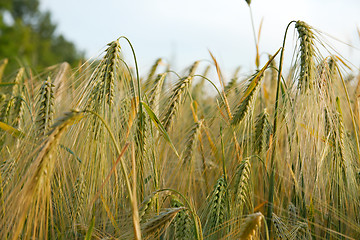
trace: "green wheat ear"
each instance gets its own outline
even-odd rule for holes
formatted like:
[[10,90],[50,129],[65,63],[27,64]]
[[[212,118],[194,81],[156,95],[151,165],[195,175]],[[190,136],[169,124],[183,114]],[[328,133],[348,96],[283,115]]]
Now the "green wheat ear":
[[84,207],[84,203],[86,203],[86,196],[85,189],[86,183],[85,181],[83,172],[81,172],[76,180],[74,190],[74,202],[74,206],[76,206],[76,212],[75,212],[73,217],[75,221],[79,221],[82,215],[83,215]]
[[242,100],[238,106],[237,105],[236,110],[231,123],[232,125],[236,125],[240,123],[246,116],[250,111],[255,100],[261,84],[260,84],[263,78],[263,74],[260,75],[262,76],[258,76],[259,73],[255,73],[250,80],[250,82],[247,87],[242,98]]
[[0,121],[3,121],[2,113],[3,107],[5,103],[6,99],[6,95],[4,94],[0,94],[0,104],[1,108],[0,117]]
[[184,101],[186,96],[185,97],[186,91],[190,88],[196,70],[199,64],[199,61],[196,61],[190,68],[188,76],[180,79],[176,84],[174,88],[170,97],[169,102],[170,103],[167,107],[163,116],[162,122],[165,129],[165,130],[169,130],[173,122],[173,120],[177,114],[180,106]]
[[163,74],[158,74],[155,80],[152,88],[149,92],[148,97],[149,106],[153,109],[156,116],[160,115],[159,114],[160,102],[161,93],[165,79],[167,75],[167,73],[161,73]]
[[24,110],[24,102],[23,91],[19,91],[19,95],[17,97],[16,95],[14,106],[13,112],[12,123],[13,127],[17,128],[21,128],[21,121],[23,116]]
[[0,116],[0,121],[6,123],[10,124],[11,118],[11,110],[13,109],[14,103],[14,98],[11,96],[9,96],[8,99],[5,99],[3,105],[1,109]]
[[139,217],[140,223],[144,223],[148,221],[149,219],[156,211],[157,206],[156,206],[159,199],[159,194],[160,193],[156,192],[151,194],[150,195],[145,197],[140,206],[139,211]]
[[200,134],[201,134],[201,130],[203,126],[203,120],[200,120],[194,124],[192,128],[185,144],[185,149],[183,155],[183,164],[189,164],[191,161],[193,154],[193,152],[195,148]]
[[227,92],[227,94],[237,87],[237,82],[239,79],[239,74],[241,67],[237,67],[235,70],[231,79],[225,87],[224,90],[226,94]]
[[340,100],[337,96],[336,101],[337,105],[337,109],[338,129],[338,139],[339,145],[338,143],[339,149],[340,161],[340,165],[343,175],[343,177],[345,182],[345,186],[347,186],[346,179],[347,179],[346,174],[346,163],[348,162],[347,159],[345,148],[345,129],[344,124],[342,111],[340,105]]
[[285,220],[281,218],[274,213],[273,212],[272,218],[273,224],[275,228],[275,236],[279,239],[311,239],[311,234],[307,223],[298,220],[297,211],[296,207],[291,203],[290,202],[289,209],[289,216],[288,221]]
[[217,180],[217,181],[212,192],[208,198],[206,207],[204,211],[201,216],[203,224],[203,231],[205,236],[209,235],[209,239],[218,239],[222,237],[227,232],[227,228],[223,225],[228,221],[229,215],[229,199],[227,191],[227,184],[223,176]]
[[106,50],[105,61],[105,66],[102,73],[101,78],[104,83],[105,87],[105,93],[107,100],[108,105],[110,106],[113,104],[114,90],[115,75],[118,74],[117,70],[117,66],[120,56],[120,45],[118,40],[110,43],[108,49]]
[[249,159],[244,159],[237,167],[236,172],[232,180],[230,187],[230,191],[232,195],[232,210],[236,214],[242,214],[242,210],[244,205],[249,197],[249,184],[251,167]]
[[162,59],[160,58],[158,58],[152,66],[150,70],[144,85],[146,89],[149,89],[153,88],[154,81],[154,77],[157,69],[160,64],[162,63]]
[[105,55],[95,70],[92,77],[91,82],[93,88],[91,94],[88,104],[87,108],[93,109],[96,111],[103,106],[103,104],[105,101],[110,108],[113,104],[115,79],[119,77],[118,74],[119,74],[120,53],[121,50],[119,41],[117,40],[108,44],[108,48],[105,50],[106,54]]
[[54,112],[54,95],[53,88],[54,86],[51,82],[50,76],[46,81],[44,81],[40,89],[40,96],[38,102],[38,108],[39,110],[37,114],[36,120],[38,136],[42,136],[46,134],[49,130],[52,123]]
[[[172,222],[169,228],[169,238],[171,239],[182,240],[195,239],[195,233],[194,229],[195,229],[193,220],[190,215],[188,210],[186,209],[182,209],[176,216]],[[173,208],[177,208],[184,207],[184,206],[176,197],[172,196],[171,201],[171,205]]]
[[155,239],[161,235],[167,228],[179,212],[185,208],[183,207],[179,207],[177,208],[171,208],[159,213],[159,214],[154,217],[150,219],[145,223],[141,225],[141,230],[143,237],[144,235],[146,239]]
[[15,78],[14,83],[15,83],[12,88],[11,93],[6,100],[3,101],[4,103],[1,110],[0,115],[0,121],[11,125],[15,127],[19,126],[23,108],[23,94],[21,81],[23,77],[25,72],[24,68],[20,68]]
[[149,195],[151,196],[147,196],[143,201],[140,206],[139,213],[139,219],[141,223],[143,223],[147,221],[148,215],[150,215],[154,210],[155,203],[156,199],[156,195]]
[[270,136],[272,132],[272,128],[271,124],[269,120],[269,116],[266,109],[264,109],[264,111],[257,116],[255,123],[255,137],[254,139],[255,141],[254,145],[257,153],[260,153],[266,150],[269,146],[269,144]]
[[300,44],[300,66],[299,87],[301,92],[304,93],[314,88],[314,76],[315,66],[314,59],[315,55],[314,40],[314,35],[311,27],[302,21],[297,21],[295,27],[298,31]]

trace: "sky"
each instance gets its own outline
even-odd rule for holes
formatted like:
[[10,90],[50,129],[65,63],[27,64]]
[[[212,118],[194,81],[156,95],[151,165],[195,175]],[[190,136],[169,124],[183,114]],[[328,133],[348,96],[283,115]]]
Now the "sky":
[[[210,61],[209,49],[215,56],[221,67],[227,71],[231,71],[240,65],[246,72],[255,69],[255,47],[249,8],[244,0],[124,0],[40,0],[41,9],[51,11],[53,20],[58,26],[57,31],[62,34],[69,40],[74,42],[78,48],[85,51],[87,57],[97,57],[106,49],[106,44],[122,36],[126,36],[131,42],[135,50],[141,74],[145,74],[157,58],[161,57],[178,69],[191,65],[196,60],[203,60]],[[327,41],[347,59],[354,64],[355,69],[360,66],[360,37],[358,33],[360,26],[360,0],[253,0],[251,6],[256,32],[263,21],[259,45],[262,66],[266,62],[268,54],[273,54],[281,47],[286,27],[291,20],[302,20],[322,32],[321,36]],[[296,43],[294,27],[289,32],[286,58],[290,61]],[[121,45],[127,61],[132,61],[128,45],[121,39]]]

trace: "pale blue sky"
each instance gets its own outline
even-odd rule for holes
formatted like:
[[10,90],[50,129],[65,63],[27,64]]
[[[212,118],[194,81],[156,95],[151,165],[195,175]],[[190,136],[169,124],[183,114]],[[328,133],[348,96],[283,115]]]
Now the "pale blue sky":
[[[146,72],[156,58],[161,57],[168,59],[174,63],[176,68],[182,68],[199,59],[209,59],[208,48],[217,57],[222,68],[231,70],[240,64],[245,70],[253,69],[255,52],[249,10],[245,0],[126,0],[40,0],[41,7],[52,12],[53,19],[58,25],[58,31],[62,33],[80,48],[85,50],[88,57],[96,57],[103,51],[106,44],[122,35],[127,36],[134,46],[142,73]],[[332,42],[335,47],[358,67],[360,63],[360,40],[357,30],[357,25],[360,29],[360,0],[252,0],[252,7],[256,29],[264,18],[260,42],[260,50],[262,54],[262,65],[268,57],[264,53],[274,53],[281,45],[286,25],[292,20],[302,20],[316,28],[356,47],[351,48],[343,44]],[[294,31],[292,27],[290,37],[289,48],[293,47],[295,43],[293,36]]]

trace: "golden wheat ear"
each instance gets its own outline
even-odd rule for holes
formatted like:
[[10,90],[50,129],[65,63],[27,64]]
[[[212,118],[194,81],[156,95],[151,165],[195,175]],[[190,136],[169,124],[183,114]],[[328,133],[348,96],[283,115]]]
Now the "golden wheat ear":
[[244,221],[241,225],[240,228],[240,232],[239,239],[242,240],[250,240],[256,235],[256,231],[261,227],[261,220],[263,217],[263,216],[260,212],[256,212],[258,213],[251,214],[246,217]]

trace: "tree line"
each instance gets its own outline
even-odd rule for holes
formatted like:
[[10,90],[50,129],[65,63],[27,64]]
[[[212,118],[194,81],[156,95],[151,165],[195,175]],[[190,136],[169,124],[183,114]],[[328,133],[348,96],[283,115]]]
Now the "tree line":
[[66,39],[63,35],[56,32],[56,25],[52,20],[50,11],[41,11],[39,8],[39,0],[0,0],[0,60],[5,59],[9,60],[7,71],[13,71],[20,66],[30,66],[35,69],[40,69],[61,62],[65,61],[73,65],[84,57],[84,53],[78,50],[74,44]]

